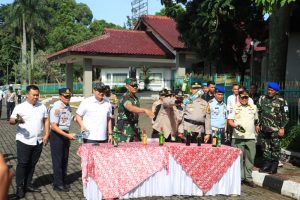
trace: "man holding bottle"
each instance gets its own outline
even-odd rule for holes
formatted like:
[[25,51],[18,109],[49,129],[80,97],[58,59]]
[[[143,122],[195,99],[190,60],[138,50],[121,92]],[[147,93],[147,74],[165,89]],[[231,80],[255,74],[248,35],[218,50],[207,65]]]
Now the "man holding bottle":
[[229,125],[234,128],[232,138],[232,144],[231,142],[232,147],[238,148],[243,152],[240,158],[241,166],[241,176],[242,182],[251,187],[256,187],[253,181],[252,175],[252,171],[254,163],[254,160],[256,152],[256,135],[259,131],[258,114],[256,105],[248,103],[249,98],[249,94],[247,90],[243,90],[239,95],[239,102],[229,111],[228,120]]
[[69,105],[72,94],[70,88],[59,88],[59,94],[60,100],[55,102],[50,112],[50,123],[51,127],[50,138],[50,145],[52,161],[53,169],[53,189],[57,191],[68,192],[69,190],[69,186],[66,182],[67,169],[69,153],[70,144],[70,140],[75,140],[74,134],[70,134],[69,131],[71,123],[72,118],[73,118],[70,105]]

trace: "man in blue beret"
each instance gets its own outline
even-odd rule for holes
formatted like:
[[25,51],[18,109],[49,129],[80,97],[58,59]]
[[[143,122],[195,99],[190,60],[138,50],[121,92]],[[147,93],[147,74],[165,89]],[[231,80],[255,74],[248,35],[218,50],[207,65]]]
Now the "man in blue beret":
[[226,136],[225,136],[227,121],[227,107],[224,101],[224,96],[225,90],[224,88],[220,86],[216,86],[215,89],[214,99],[210,100],[209,103],[210,112],[211,120],[212,134],[219,133],[221,134],[221,143],[224,144]]
[[263,154],[264,162],[262,169],[261,167],[259,172],[263,172],[273,174],[277,173],[277,168],[279,163],[280,151],[281,150],[280,145],[280,140],[284,135],[285,131],[285,127],[289,121],[288,114],[288,105],[286,100],[279,96],[279,92],[280,88],[279,84],[272,82],[268,82],[268,90],[266,95],[261,96],[259,100],[257,105],[259,117],[260,128],[261,130],[259,135],[261,138]]

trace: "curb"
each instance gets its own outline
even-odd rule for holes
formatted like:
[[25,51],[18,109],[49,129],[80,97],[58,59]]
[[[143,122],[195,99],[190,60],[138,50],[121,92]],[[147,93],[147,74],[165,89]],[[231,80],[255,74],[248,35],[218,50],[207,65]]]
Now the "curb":
[[264,173],[259,173],[258,171],[254,171],[252,172],[253,182],[257,185],[272,191],[280,194],[286,196],[299,200],[300,200],[300,183],[297,183],[293,181],[283,179],[275,176]]

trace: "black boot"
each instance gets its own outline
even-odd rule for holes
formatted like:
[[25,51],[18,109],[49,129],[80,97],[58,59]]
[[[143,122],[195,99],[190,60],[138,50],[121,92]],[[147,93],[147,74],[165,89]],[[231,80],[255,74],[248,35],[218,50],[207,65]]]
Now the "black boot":
[[270,172],[268,173],[272,174],[276,174],[277,173],[277,169],[278,167],[279,161],[273,161],[270,168]]
[[18,199],[23,198],[25,197],[25,191],[23,186],[18,186],[17,189],[16,194],[17,198],[20,198]]
[[259,170],[259,172],[268,173],[270,172],[271,166],[271,162],[267,161],[266,162],[265,160],[263,165]]

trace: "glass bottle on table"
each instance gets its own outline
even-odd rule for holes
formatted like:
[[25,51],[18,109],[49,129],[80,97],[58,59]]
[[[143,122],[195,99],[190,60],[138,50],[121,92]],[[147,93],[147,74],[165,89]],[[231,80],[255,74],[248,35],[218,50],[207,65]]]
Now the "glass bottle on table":
[[192,132],[190,128],[186,133],[186,146],[190,146],[192,137]]
[[143,145],[147,145],[147,135],[145,129],[143,129],[142,132],[141,136],[142,142]]
[[201,133],[199,133],[197,137],[197,146],[201,146],[201,142],[202,138],[201,137]]
[[114,147],[118,147],[118,145],[120,138],[119,132],[118,132],[116,127],[114,127],[113,134],[113,145]]
[[162,127],[161,130],[159,134],[159,145],[162,146],[163,146],[165,141],[163,129]]
[[221,146],[221,132],[219,129],[217,132],[217,142],[216,146],[219,147]]
[[217,147],[217,135],[215,134],[217,134],[215,130],[213,130],[212,133],[213,134],[212,141],[212,145],[213,147]]

